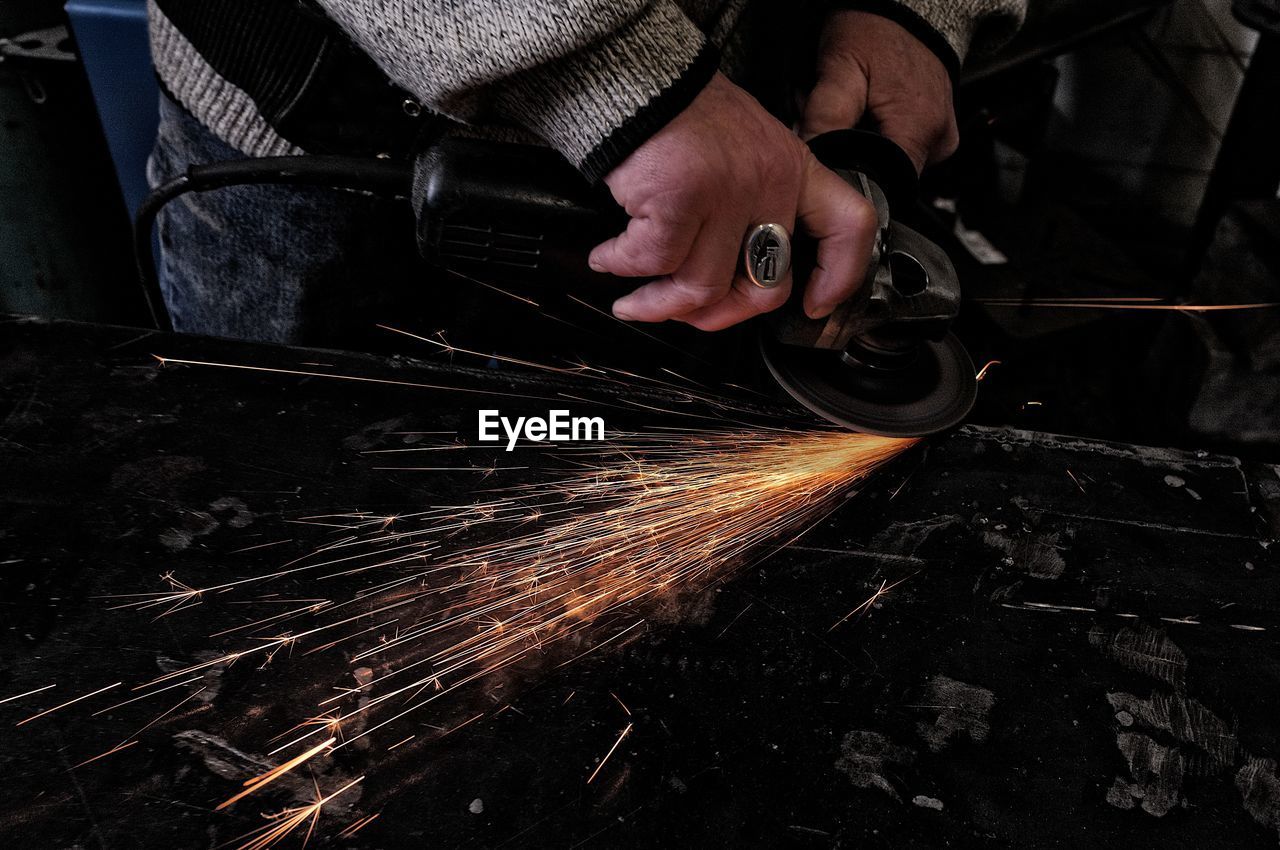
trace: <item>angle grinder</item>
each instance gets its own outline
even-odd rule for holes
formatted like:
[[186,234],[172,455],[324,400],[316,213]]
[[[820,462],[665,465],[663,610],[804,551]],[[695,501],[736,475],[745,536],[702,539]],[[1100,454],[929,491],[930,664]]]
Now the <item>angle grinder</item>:
[[[795,285],[790,303],[758,321],[760,351],[771,374],[788,394],[817,415],[851,430],[887,436],[920,436],[952,428],[968,414],[976,398],[975,372],[970,356],[949,329],[960,308],[960,288],[953,265],[937,245],[892,217],[891,207],[912,202],[917,189],[914,167],[904,152],[883,135],[846,129],[816,137],[810,144],[815,156],[870,200],[878,213],[879,227],[864,286],[826,319],[810,320],[801,309],[802,286]],[[546,148],[446,137],[420,156],[416,164],[413,197],[418,216],[420,253],[432,264],[500,284],[526,285],[532,281],[563,285],[568,281],[607,278],[588,269],[586,259],[593,246],[626,228],[627,217],[603,187],[591,187],[561,157]],[[802,282],[813,265],[813,248],[800,235],[795,244],[795,279]]]
[[[817,158],[870,200],[878,213],[878,232],[864,285],[826,319],[811,320],[801,310],[802,286],[793,287],[791,303],[757,321],[761,354],[772,376],[793,398],[818,415],[852,430],[888,436],[921,436],[954,427],[967,415],[977,397],[973,362],[949,328],[959,311],[960,289],[953,265],[938,246],[891,216],[892,207],[914,202],[917,175],[905,153],[884,136],[846,129],[820,136],[809,142]],[[157,328],[172,330],[151,255],[153,223],[163,206],[184,194],[249,183],[323,186],[411,199],[417,214],[419,251],[428,262],[494,284],[526,285],[538,282],[554,285],[607,278],[588,269],[587,258],[593,246],[625,229],[628,218],[603,186],[590,186],[564,159],[548,148],[455,137],[440,138],[411,163],[347,156],[291,156],[198,164],[154,190],[139,209],[134,226],[134,248],[139,276]],[[799,236],[793,246],[795,279],[802,282],[814,265],[814,246]]]

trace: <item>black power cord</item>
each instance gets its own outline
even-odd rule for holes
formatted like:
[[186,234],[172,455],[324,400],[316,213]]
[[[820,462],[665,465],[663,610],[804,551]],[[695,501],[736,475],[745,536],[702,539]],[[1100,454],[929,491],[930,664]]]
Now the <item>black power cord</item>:
[[164,302],[152,250],[152,238],[156,217],[168,203],[189,192],[204,192],[232,186],[273,184],[313,186],[368,193],[398,199],[406,199],[410,196],[413,178],[413,165],[407,162],[343,156],[308,155],[245,159],[191,166],[186,173],[156,188],[145,200],[135,216],[133,235],[136,268],[154,324],[161,331],[172,331],[172,323]]

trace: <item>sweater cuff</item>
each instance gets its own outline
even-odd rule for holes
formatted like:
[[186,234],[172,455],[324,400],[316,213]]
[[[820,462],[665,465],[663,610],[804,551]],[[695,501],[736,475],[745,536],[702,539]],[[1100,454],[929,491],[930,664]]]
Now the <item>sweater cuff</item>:
[[719,56],[700,29],[670,0],[659,0],[603,41],[542,66],[521,73],[503,84],[497,98],[501,112],[541,137],[562,154],[593,183],[598,181],[645,141],[689,105],[717,71]]
[[837,8],[869,12],[892,20],[905,28],[937,55],[954,79],[971,49],[992,50],[1015,33],[1025,17],[1027,0],[837,0]]

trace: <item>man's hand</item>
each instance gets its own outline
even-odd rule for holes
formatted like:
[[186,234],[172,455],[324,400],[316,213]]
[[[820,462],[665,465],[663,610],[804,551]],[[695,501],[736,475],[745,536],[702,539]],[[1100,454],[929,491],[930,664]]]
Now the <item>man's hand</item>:
[[865,12],[846,11],[833,14],[826,23],[819,49],[818,80],[805,105],[800,134],[806,139],[827,131],[852,128],[869,112],[880,132],[900,145],[914,161],[917,171],[954,153],[959,142],[949,74],[937,56],[903,27],[889,19]]
[[807,282],[804,309],[812,318],[824,317],[853,294],[865,276],[877,224],[874,208],[858,192],[817,161],[802,142],[743,90],[718,73],[690,105],[605,177],[605,182],[632,220],[623,234],[598,245],[589,258],[592,269],[621,276],[658,278],[617,301],[612,309],[620,319],[653,322],[676,318],[704,330],[718,330],[783,305],[791,288],[790,274],[774,289],[758,288],[737,270],[745,236],[756,223],[778,223],[794,233],[797,221],[818,243],[817,267]]

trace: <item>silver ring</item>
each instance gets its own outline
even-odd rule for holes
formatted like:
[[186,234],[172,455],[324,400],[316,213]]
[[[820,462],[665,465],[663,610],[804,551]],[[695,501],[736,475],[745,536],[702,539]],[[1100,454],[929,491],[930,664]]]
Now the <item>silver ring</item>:
[[774,288],[781,283],[790,269],[792,252],[790,236],[785,228],[775,223],[765,223],[753,227],[746,236],[743,249],[743,263],[746,275],[755,286],[766,289]]

